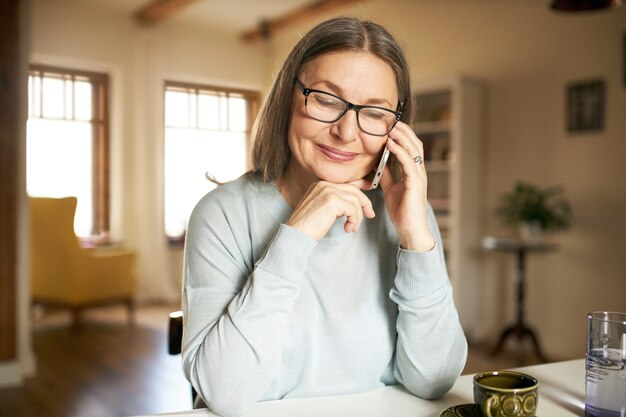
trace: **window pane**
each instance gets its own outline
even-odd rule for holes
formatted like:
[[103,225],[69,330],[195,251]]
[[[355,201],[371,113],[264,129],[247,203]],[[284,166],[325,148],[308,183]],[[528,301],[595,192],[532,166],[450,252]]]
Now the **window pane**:
[[229,117],[228,112],[228,98],[224,95],[219,96],[219,130],[227,130],[229,125],[228,120]]
[[33,77],[33,92],[32,96],[33,100],[33,105],[32,107],[34,115],[41,116],[41,87],[42,81],[41,77]]
[[32,76],[28,78],[30,79],[29,88],[29,116],[41,116],[41,89],[42,81],[41,77],[37,76]]
[[42,116],[52,118],[64,118],[64,81],[59,78],[44,77],[43,79],[42,86],[44,93],[43,97]]
[[242,133],[219,132],[185,129],[166,129],[165,146],[165,228],[168,236],[181,236],[186,229],[187,222],[193,208],[200,198],[216,186],[204,177],[207,170],[220,181],[226,181],[234,179],[246,172],[246,136]]
[[40,119],[30,118],[27,125],[27,190],[29,195],[34,196],[58,197],[73,196],[79,198],[75,220],[75,231],[77,235],[86,237],[91,235],[92,223],[92,155],[91,124],[86,122]]
[[64,114],[65,118],[70,119],[74,119],[74,99],[73,95],[74,83],[70,80],[65,80],[64,83],[65,90],[64,97],[64,101],[65,105]]
[[91,83],[83,81],[77,81],[74,83],[75,95],[75,119],[88,121],[92,120],[92,114],[93,116],[92,107],[92,87]]
[[179,91],[166,91],[165,96],[165,125],[169,127],[189,127],[190,113],[188,93]]
[[219,130],[219,116],[220,112],[219,103],[219,97],[215,94],[200,93],[198,104],[199,108],[199,120],[198,127],[202,129]]
[[246,100],[242,97],[235,96],[231,96],[229,100],[229,106],[228,110],[229,114],[229,130],[231,131],[244,132],[246,129],[247,121]]

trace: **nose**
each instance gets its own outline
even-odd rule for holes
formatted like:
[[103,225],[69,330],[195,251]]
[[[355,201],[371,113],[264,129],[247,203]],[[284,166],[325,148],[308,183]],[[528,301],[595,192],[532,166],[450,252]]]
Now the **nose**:
[[357,114],[353,109],[349,109],[339,120],[334,123],[331,129],[332,133],[341,140],[345,142],[351,142],[357,140],[359,132],[359,129],[357,121]]

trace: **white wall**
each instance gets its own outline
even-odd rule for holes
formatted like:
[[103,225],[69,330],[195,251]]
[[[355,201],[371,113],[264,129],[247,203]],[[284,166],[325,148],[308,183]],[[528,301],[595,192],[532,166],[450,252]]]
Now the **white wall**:
[[260,46],[246,46],[233,37],[196,26],[183,26],[165,23],[152,28],[142,28],[133,23],[129,15],[94,7],[79,1],[61,0],[55,1],[33,0],[32,62],[106,72],[111,76],[111,199],[113,238],[124,242],[138,250],[139,282],[138,297],[143,300],[179,299],[181,271],[181,250],[168,248],[163,229],[163,174],[162,167],[163,131],[162,100],[164,79],[250,89],[260,91],[265,81],[265,59]]
[[[461,74],[483,80],[488,89],[486,150],[484,154],[486,194],[484,216],[485,234],[505,235],[514,233],[504,228],[493,214],[502,194],[510,189],[516,180],[527,180],[543,186],[562,184],[573,206],[576,223],[567,233],[555,237],[560,247],[557,253],[529,255],[528,263],[527,320],[538,332],[545,350],[554,359],[583,356],[585,348],[586,312],[599,309],[626,311],[626,221],[622,213],[626,212],[626,163],[626,87],[622,83],[622,37],[626,29],[626,7],[616,11],[590,13],[578,16],[553,13],[548,8],[549,0],[444,0],[436,1],[395,0],[391,1],[371,0],[344,12],[386,24],[405,47],[415,79]],[[485,272],[481,286],[480,314],[472,339],[494,341],[503,326],[514,319],[513,291],[514,261],[511,255],[489,253],[484,256]],[[607,84],[606,127],[601,133],[571,136],[565,132],[565,87],[568,82],[593,77],[605,78]],[[269,69],[274,70],[300,36],[316,21],[283,30],[273,41],[274,59]]]

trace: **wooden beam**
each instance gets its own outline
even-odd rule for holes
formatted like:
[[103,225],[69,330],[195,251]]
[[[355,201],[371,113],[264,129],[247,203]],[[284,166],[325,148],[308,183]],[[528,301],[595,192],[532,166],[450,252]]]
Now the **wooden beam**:
[[147,4],[136,12],[134,14],[134,19],[141,24],[149,26],[171,17],[181,10],[189,5],[198,1],[199,0],[153,0]]
[[269,38],[271,34],[286,27],[334,10],[355,3],[361,3],[366,0],[317,0],[281,17],[261,22],[257,28],[246,31],[241,35],[241,39],[247,42],[251,42]]

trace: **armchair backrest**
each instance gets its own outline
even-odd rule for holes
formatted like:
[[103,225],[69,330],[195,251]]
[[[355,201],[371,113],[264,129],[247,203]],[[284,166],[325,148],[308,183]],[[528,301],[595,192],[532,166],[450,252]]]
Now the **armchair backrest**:
[[31,290],[33,297],[41,296],[47,298],[56,298],[55,295],[63,296],[68,290],[67,285],[69,280],[73,279],[71,272],[71,260],[81,249],[74,231],[74,218],[77,202],[77,197],[51,198],[30,197],[31,218],[30,233],[31,263]]

